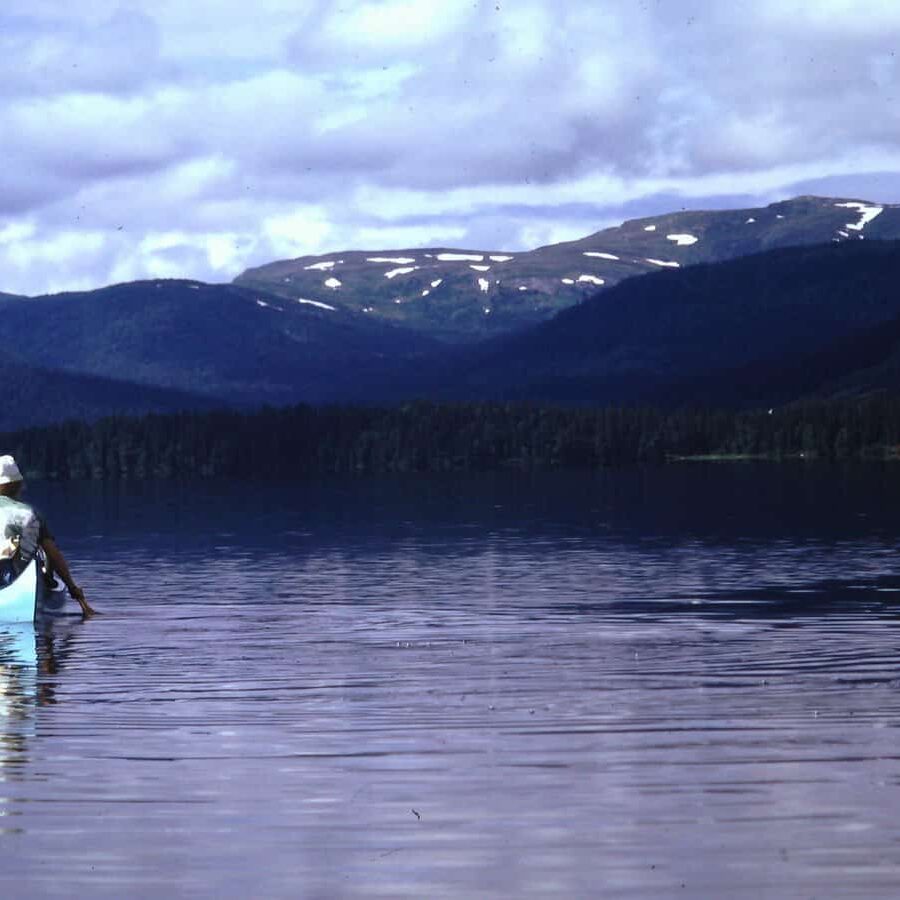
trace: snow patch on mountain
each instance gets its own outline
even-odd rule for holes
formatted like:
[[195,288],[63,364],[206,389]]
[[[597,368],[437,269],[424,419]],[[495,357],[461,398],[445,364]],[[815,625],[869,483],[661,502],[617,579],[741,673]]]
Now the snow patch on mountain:
[[492,255],[488,258],[492,261],[497,262],[505,262],[514,259],[514,256],[504,255]]
[[399,265],[401,266],[415,263],[415,258],[401,257],[373,257],[365,259],[367,262],[376,263],[383,263]]
[[582,254],[587,257],[597,258],[614,261],[617,261],[621,258],[611,253],[587,251]]
[[465,261],[482,262],[484,258],[484,255],[470,254],[446,253],[438,254],[437,259],[440,261]]
[[409,266],[407,267],[402,267],[391,270],[385,273],[384,274],[386,278],[391,279],[399,275],[408,274],[418,269],[418,266]]
[[304,270],[328,270],[334,267],[335,263],[334,261],[324,261],[316,263],[304,267]]
[[654,232],[656,229],[656,225],[649,225],[644,227],[644,231],[649,232]]
[[581,274],[578,279],[578,282],[585,282],[593,284],[599,286],[605,285],[605,279],[592,275]]
[[652,258],[646,258],[645,260],[646,262],[657,266],[666,267],[680,267],[680,263],[676,261],[665,261]]
[[847,223],[845,228],[856,231],[862,231],[866,225],[883,212],[884,207],[878,206],[873,206],[859,202],[835,203],[836,207],[842,208],[855,209],[860,213],[860,217],[858,221],[854,223]]
[[479,287],[482,292],[488,292],[489,288],[489,281],[484,278],[478,278],[477,282]]
[[668,234],[666,239],[674,242],[679,246],[690,246],[698,242],[699,238],[690,234]]
[[332,289],[336,289],[342,286],[342,282],[335,277],[331,277],[324,282],[324,286]]
[[297,298],[296,302],[300,304],[310,305],[312,306],[330,311],[336,311],[336,308],[330,305],[318,301],[300,298]]
[[475,265],[473,264],[468,267],[471,269],[480,272],[485,272],[489,271],[491,267],[486,265]]

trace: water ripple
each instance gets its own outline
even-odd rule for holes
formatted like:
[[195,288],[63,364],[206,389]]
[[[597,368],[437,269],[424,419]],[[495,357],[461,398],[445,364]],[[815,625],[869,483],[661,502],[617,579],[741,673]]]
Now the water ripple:
[[[900,782],[900,584],[885,514],[878,514],[889,472],[868,487],[835,479],[829,503],[798,476],[789,529],[780,524],[791,482],[697,469],[689,476],[627,476],[577,485],[565,479],[475,482],[397,489],[397,485],[260,491],[248,516],[269,526],[271,540],[254,547],[220,489],[135,486],[114,497],[48,492],[48,501],[81,499],[90,536],[64,543],[102,615],[85,623],[73,615],[24,629],[0,628],[0,881],[8,892],[43,896],[492,897],[611,896],[687,896],[891,896],[900,885],[900,833],[893,801]],[[720,496],[755,497],[757,514],[736,526],[720,502],[685,505],[708,480]],[[834,493],[868,514],[848,516]]]

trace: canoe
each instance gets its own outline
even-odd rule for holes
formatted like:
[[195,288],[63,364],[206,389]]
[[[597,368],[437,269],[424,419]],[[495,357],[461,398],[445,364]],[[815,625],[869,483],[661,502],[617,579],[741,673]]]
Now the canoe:
[[7,586],[0,588],[0,622],[30,622],[34,621],[37,602],[39,576],[37,559],[32,559],[26,568],[20,573],[18,577]]
[[60,612],[65,604],[65,590],[58,585],[51,590],[46,586],[37,559],[33,559],[12,583],[0,589],[0,623],[33,622],[38,614]]

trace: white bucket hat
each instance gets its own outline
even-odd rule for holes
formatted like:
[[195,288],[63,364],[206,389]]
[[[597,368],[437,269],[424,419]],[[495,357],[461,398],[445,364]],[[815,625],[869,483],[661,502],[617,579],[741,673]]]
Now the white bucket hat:
[[0,484],[7,484],[22,481],[24,480],[20,470],[16,463],[15,459],[10,455],[4,455],[0,457]]

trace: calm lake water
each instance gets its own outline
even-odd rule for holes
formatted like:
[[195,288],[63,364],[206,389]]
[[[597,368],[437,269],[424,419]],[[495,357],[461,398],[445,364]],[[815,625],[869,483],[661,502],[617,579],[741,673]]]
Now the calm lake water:
[[0,628],[0,897],[76,897],[896,897],[900,887],[900,468],[783,465],[694,465],[582,475],[418,477],[280,485],[30,486],[101,617],[84,622],[73,615],[36,628]]

